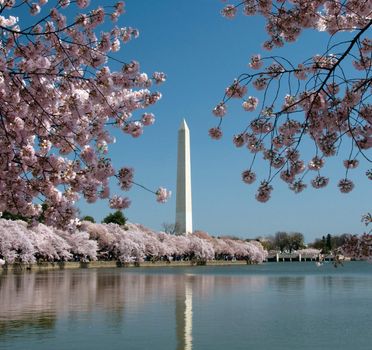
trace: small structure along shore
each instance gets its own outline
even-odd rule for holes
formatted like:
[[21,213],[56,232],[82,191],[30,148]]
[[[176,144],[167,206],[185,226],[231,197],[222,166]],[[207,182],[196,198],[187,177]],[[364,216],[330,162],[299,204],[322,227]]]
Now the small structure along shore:
[[348,261],[352,259],[342,256],[335,256],[331,254],[327,255],[321,254],[320,252],[313,254],[308,254],[299,252],[287,253],[273,252],[269,252],[268,256],[266,261],[271,262],[293,262],[297,261],[298,262],[315,261],[319,262],[326,261],[332,261],[337,260]]

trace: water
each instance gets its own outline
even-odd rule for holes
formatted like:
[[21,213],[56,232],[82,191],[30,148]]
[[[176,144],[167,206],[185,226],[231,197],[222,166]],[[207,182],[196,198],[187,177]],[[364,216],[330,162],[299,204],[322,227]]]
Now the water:
[[330,263],[317,268],[314,263],[269,263],[257,266],[171,268],[93,269],[47,271],[38,273],[4,274],[0,276],[0,349],[23,350],[76,350],[137,349],[168,350],[285,349],[337,349],[370,350],[372,346],[372,264],[357,262],[352,262],[336,269]]

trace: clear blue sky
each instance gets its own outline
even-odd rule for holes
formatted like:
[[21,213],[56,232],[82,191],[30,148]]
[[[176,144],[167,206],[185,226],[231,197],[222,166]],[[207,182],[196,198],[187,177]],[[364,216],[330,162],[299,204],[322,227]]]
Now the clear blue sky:
[[[310,186],[301,194],[293,194],[281,180],[275,182],[271,200],[264,204],[257,202],[254,197],[258,183],[249,186],[240,181],[240,174],[250,164],[251,154],[245,149],[236,149],[231,142],[233,134],[239,131],[247,122],[248,115],[239,106],[231,108],[226,120],[223,139],[217,142],[208,138],[208,129],[217,123],[210,111],[222,97],[225,87],[240,73],[247,71],[247,64],[252,54],[263,52],[261,45],[266,36],[261,18],[240,16],[232,21],[222,18],[219,13],[224,3],[217,0],[162,1],[128,0],[126,4],[127,12],[119,21],[118,26],[133,26],[140,30],[140,38],[122,47],[120,58],[125,61],[138,60],[144,72],[164,71],[168,77],[167,82],[159,88],[164,97],[151,111],[156,114],[157,120],[155,125],[146,129],[144,135],[137,140],[119,133],[116,145],[111,145],[111,156],[116,166],[133,166],[136,171],[136,181],[154,189],[162,185],[172,190],[174,194],[169,202],[163,205],[156,203],[154,196],[135,186],[128,194],[132,200],[132,207],[125,212],[130,221],[142,224],[159,231],[163,222],[174,222],[175,212],[177,131],[182,118],[186,118],[191,134],[191,143],[194,229],[201,229],[215,235],[230,234],[246,237],[274,234],[277,230],[298,231],[303,233],[307,242],[326,233],[336,234],[348,232],[361,233],[365,228],[360,222],[361,215],[372,210],[372,197],[371,184],[364,174],[368,167],[366,162],[356,170],[352,170],[350,176],[356,183],[356,188],[350,195],[341,194],[337,187],[338,180],[345,175],[341,160],[347,157],[330,160],[323,175],[332,177],[327,189],[315,190]],[[293,59],[306,58],[323,51],[319,44],[328,39],[327,35],[307,32],[298,43],[286,47],[278,53]],[[100,202],[92,205],[80,204],[82,215],[92,215],[99,221],[110,211],[106,202]],[[258,164],[263,169],[257,169],[261,180],[267,174],[265,166]],[[120,192],[114,185],[113,192]]]

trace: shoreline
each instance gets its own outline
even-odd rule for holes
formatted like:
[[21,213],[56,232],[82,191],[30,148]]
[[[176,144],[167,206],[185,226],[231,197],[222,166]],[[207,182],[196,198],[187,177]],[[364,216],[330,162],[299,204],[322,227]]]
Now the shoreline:
[[175,261],[171,262],[161,261],[154,262],[146,261],[139,263],[121,263],[117,261],[101,261],[79,262],[44,262],[29,264],[21,264],[23,263],[5,265],[0,268],[0,274],[6,272],[38,271],[51,270],[76,269],[109,268],[133,268],[144,267],[148,268],[155,267],[174,267],[219,266],[249,265],[246,260],[228,261],[211,260],[206,262],[184,261]]

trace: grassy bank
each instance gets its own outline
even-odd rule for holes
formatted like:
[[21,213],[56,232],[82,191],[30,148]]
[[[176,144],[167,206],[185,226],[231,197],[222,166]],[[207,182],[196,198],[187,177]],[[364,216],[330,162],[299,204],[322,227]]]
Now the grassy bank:
[[169,262],[163,261],[151,262],[147,261],[139,263],[129,263],[123,264],[116,261],[102,261],[80,262],[58,262],[50,263],[46,262],[31,264],[13,264],[5,265],[0,268],[0,271],[4,272],[8,271],[12,272],[21,271],[38,271],[42,270],[65,269],[92,268],[126,268],[145,267],[149,268],[154,267],[179,267],[207,265],[208,266],[220,266],[241,265],[245,265],[248,263],[244,260],[234,261],[213,260],[203,263],[192,261],[179,261]]

